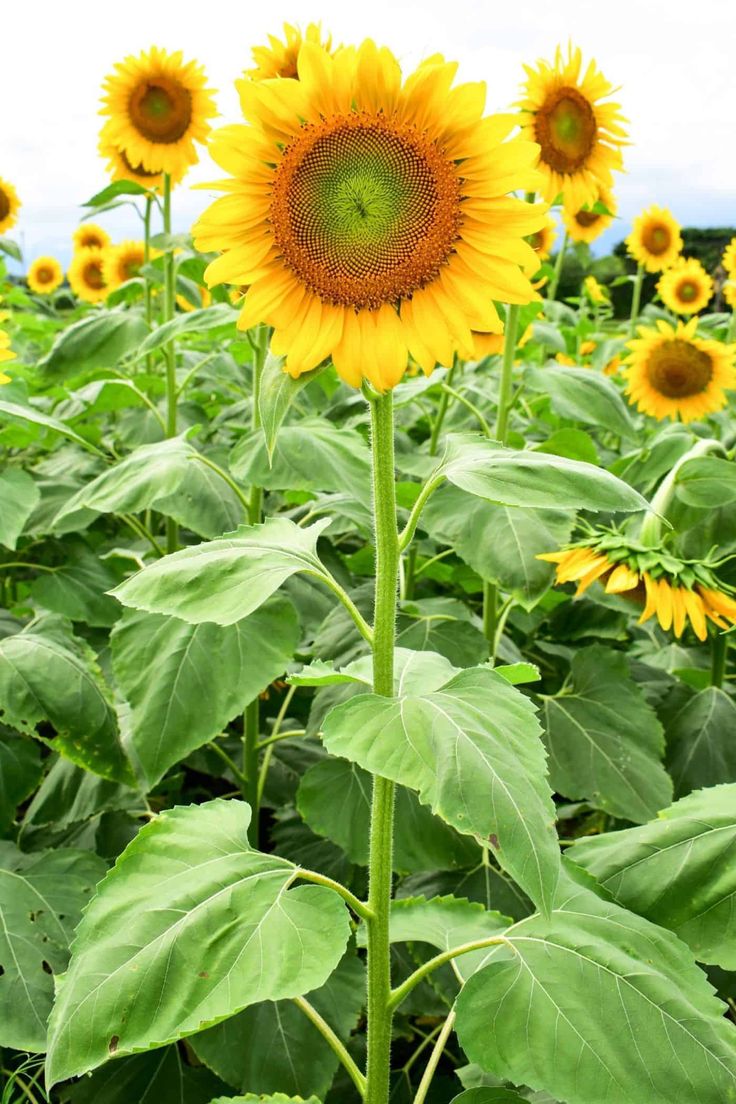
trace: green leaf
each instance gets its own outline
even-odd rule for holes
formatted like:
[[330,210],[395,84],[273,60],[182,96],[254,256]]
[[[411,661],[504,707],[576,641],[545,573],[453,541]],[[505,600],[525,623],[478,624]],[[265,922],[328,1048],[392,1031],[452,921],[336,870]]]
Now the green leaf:
[[458,997],[456,1031],[468,1058],[498,1076],[548,1092],[570,1104],[585,1104],[605,1100],[607,1104],[670,1104],[674,1101],[703,1104],[736,1100],[736,1033],[723,1017],[724,1009],[703,974],[693,963],[686,947],[670,933],[570,882],[549,920],[536,916],[521,921],[505,932],[508,945],[487,951],[487,965],[472,976]]
[[[20,632],[0,640],[0,714],[5,723],[23,733],[41,738],[54,749],[78,765],[110,780],[132,783],[133,777],[118,741],[116,718],[93,652],[85,643],[58,628],[53,618],[32,623]],[[52,738],[36,730],[43,721],[49,722],[57,732]]]
[[14,551],[17,546],[17,541],[23,530],[26,523],[40,501],[40,492],[35,482],[28,473],[19,468],[6,468],[0,475],[0,500],[2,507],[0,514],[0,544]]
[[242,526],[232,535],[179,551],[156,562],[118,586],[113,592],[122,604],[138,609],[175,616],[194,624],[213,622],[222,625],[233,625],[261,606],[289,577],[301,571],[319,578],[325,578],[325,570],[316,554],[317,539],[329,521],[323,520],[303,528],[284,518],[269,518],[262,525]]
[[15,241],[5,236],[0,236],[0,252],[9,256],[19,262],[22,262],[22,256],[21,249]]
[[141,795],[131,787],[104,779],[60,757],[51,767],[29,805],[23,823],[23,833],[29,829],[52,824],[56,829],[86,821],[106,811],[141,807]]
[[732,859],[736,848],[736,784],[732,783],[698,791],[676,802],[659,813],[658,819],[644,826],[578,840],[568,854],[606,888],[619,904],[674,932],[689,945],[698,960],[736,971],[736,865]]
[[43,773],[38,746],[30,739],[0,730],[0,832],[3,832],[12,824],[17,806],[32,794],[40,781]]
[[418,791],[420,800],[459,831],[489,841],[497,859],[540,906],[546,907],[552,898],[559,874],[559,853],[554,827],[554,808],[546,778],[545,756],[533,705],[526,697],[489,669],[478,668],[462,671],[445,684],[427,679],[426,689],[395,700],[372,694],[361,695],[330,711],[323,725],[324,744],[331,753],[358,763],[365,769]]
[[320,374],[320,368],[293,379],[283,368],[285,357],[278,357],[268,352],[261,376],[258,403],[264,441],[269,459],[273,457],[274,450],[279,432],[288,411],[297,394],[310,382]]
[[433,478],[444,476],[449,482],[470,494],[502,505],[544,508],[559,510],[614,511],[635,511],[647,509],[649,504],[637,491],[604,469],[562,457],[531,451],[504,448],[484,439],[465,435],[449,437],[446,455]]
[[138,196],[148,194],[146,188],[137,182],[130,180],[117,180],[108,185],[93,196],[85,203],[81,206],[88,207],[98,207],[106,205],[112,200],[121,196]]
[[724,691],[716,687],[710,687],[691,697],[682,708],[666,721],[667,763],[674,784],[675,796],[681,796],[693,790],[728,782],[736,782],[736,741],[733,736],[736,731],[736,705]]
[[29,422],[60,434],[74,441],[98,455],[103,455],[96,447],[66,424],[34,408],[21,405],[7,401],[0,400],[0,414],[13,419]]
[[258,1002],[298,996],[324,984],[343,955],[349,934],[347,910],[337,894],[317,886],[292,886],[300,870],[288,861],[251,850],[246,836],[251,812],[243,802],[219,800],[168,810],[143,827],[102,883],[77,930],[70,967],[59,989],[49,1026],[48,1086],[95,1068],[114,1054],[121,1056],[157,1047],[195,1033]]
[[156,784],[170,767],[222,732],[226,725],[278,676],[282,675],[298,644],[299,625],[293,606],[279,597],[230,627],[211,623],[192,624],[173,617],[127,610],[111,636],[113,667],[118,687],[131,706],[130,723],[132,755],[140,765],[149,789]]
[[557,791],[572,800],[584,799],[613,816],[639,823],[645,822],[672,799],[671,782],[661,762],[664,751],[663,730],[654,711],[647,703],[642,692],[630,677],[628,662],[623,654],[598,644],[578,651],[572,662],[572,684],[557,696],[544,698],[545,724],[551,783]]
[[677,496],[688,505],[705,509],[723,506],[736,501],[736,463],[715,457],[701,457],[688,461],[679,468],[676,475]]
[[529,1099],[523,1097],[516,1093],[504,1088],[484,1087],[478,1087],[467,1090],[452,1099],[451,1104],[524,1104]]
[[590,369],[548,365],[543,368],[530,367],[525,371],[524,380],[531,390],[549,395],[553,411],[561,417],[585,424],[602,426],[622,437],[637,440],[637,432],[627,407],[616,385],[607,377]]
[[34,599],[39,605],[72,621],[79,621],[95,627],[108,627],[114,624],[119,615],[119,605],[105,593],[117,583],[120,577],[107,562],[102,560],[81,542],[72,542],[68,548],[68,561],[53,573],[45,573],[34,580],[31,590]]
[[597,449],[590,435],[585,431],[575,428],[565,428],[556,431],[548,436],[543,442],[534,446],[534,450],[545,453],[549,453],[592,464],[599,465],[599,458]]
[[55,975],[63,973],[68,959],[69,941],[96,883],[105,874],[105,863],[95,855],[88,852],[63,849],[45,853],[23,854],[8,842],[0,841],[0,965],[3,969],[0,984],[0,1046],[42,1053],[46,1046],[46,1022],[52,1005]]
[[211,1101],[211,1104],[321,1104],[317,1097],[311,1096],[306,1100],[300,1097],[290,1097],[280,1093],[264,1096],[250,1093],[244,1096],[230,1097],[219,1097],[215,1100]]
[[174,1045],[152,1052],[110,1062],[90,1076],[61,1089],[62,1104],[147,1104],[154,1101],[158,1104],[210,1104],[214,1093],[221,1092],[226,1086],[208,1070],[184,1064],[178,1048]]
[[[390,942],[419,942],[428,943],[439,951],[449,951],[468,943],[494,938],[504,933],[513,922],[498,912],[485,909],[482,904],[453,896],[431,898],[404,898],[392,902],[390,920]],[[462,954],[454,960],[454,967],[463,982],[486,960],[487,948]]]
[[397,622],[397,644],[406,649],[439,653],[457,667],[471,666],[483,662],[488,656],[488,642],[480,629],[480,622],[462,602],[452,598],[439,597],[401,602]]
[[234,335],[238,311],[226,303],[218,303],[202,309],[178,314],[172,319],[159,326],[139,343],[135,359],[139,360],[165,345],[170,341],[186,333],[201,333],[231,327]]
[[149,331],[143,315],[137,311],[108,310],[91,312],[59,332],[50,351],[38,364],[39,369],[47,375],[64,378],[92,369],[115,367],[132,351],[138,349]]
[[522,662],[512,664],[496,666],[492,669],[512,685],[520,685],[539,681],[541,678],[540,670],[535,664]]

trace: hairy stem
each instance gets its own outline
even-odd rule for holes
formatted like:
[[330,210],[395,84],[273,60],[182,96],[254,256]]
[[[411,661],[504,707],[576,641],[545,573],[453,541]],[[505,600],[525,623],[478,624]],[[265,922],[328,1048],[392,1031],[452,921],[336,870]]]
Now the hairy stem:
[[421,1104],[425,1101],[438,1064],[455,1023],[455,1013],[453,1009],[448,1015],[440,1033],[437,1038],[414,1099],[414,1104]]
[[[166,375],[166,434],[168,438],[175,437],[177,430],[177,394],[176,371],[176,352],[174,339],[169,339],[164,348]],[[173,252],[167,241],[164,257],[164,301],[163,324],[174,318],[175,306],[175,260]],[[171,174],[164,173],[163,215],[164,232],[167,237],[171,235]],[[178,547],[178,524],[171,518],[166,518],[166,547],[169,554],[176,551]]]
[[331,1048],[353,1081],[361,1097],[365,1097],[366,1080],[342,1042],[330,1026],[319,1013],[308,1001],[301,997],[297,997],[292,999],[296,1005],[317,1029]]

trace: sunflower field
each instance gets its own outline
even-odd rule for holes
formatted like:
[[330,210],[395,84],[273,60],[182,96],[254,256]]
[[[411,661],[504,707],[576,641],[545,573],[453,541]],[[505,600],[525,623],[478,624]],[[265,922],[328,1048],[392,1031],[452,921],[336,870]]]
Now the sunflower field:
[[[485,85],[463,82],[456,64],[435,53],[411,72],[374,40],[339,44],[317,24],[277,29],[235,78],[242,114],[215,127],[216,101],[199,61],[161,46],[122,59],[101,83],[100,187],[84,205],[66,263],[46,254],[26,265],[16,238],[24,181],[0,179],[0,542],[0,1104],[524,1104],[736,1104],[736,651],[729,646],[736,618],[736,230],[725,234],[713,266],[687,252],[688,233],[653,194],[610,264],[596,266],[589,248],[613,223],[630,130],[608,78],[572,43],[527,66],[504,114],[487,114]],[[206,155],[217,165],[190,233],[174,233],[173,211],[191,165]],[[123,206],[131,218],[128,238],[112,241],[108,214]]]

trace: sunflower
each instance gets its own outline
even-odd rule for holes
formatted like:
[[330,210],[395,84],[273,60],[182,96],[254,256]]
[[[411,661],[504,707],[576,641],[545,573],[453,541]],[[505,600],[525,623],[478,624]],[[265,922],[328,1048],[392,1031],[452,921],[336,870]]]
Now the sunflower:
[[726,280],[722,287],[723,297],[726,303],[736,312],[736,275]]
[[[596,203],[586,205],[575,211],[563,207],[562,218],[570,239],[576,242],[592,243],[610,226],[616,214],[617,205],[612,192],[604,187],[599,187]],[[604,213],[601,207],[608,213]]]
[[549,259],[557,234],[553,218],[548,218],[547,222],[543,225],[541,229],[529,237],[529,243],[532,247],[537,255],[538,261],[541,263]]
[[50,294],[63,283],[63,271],[60,264],[54,257],[43,256],[36,259],[31,265],[27,277],[29,288],[37,294]]
[[332,47],[331,36],[327,35],[323,43],[321,27],[317,24],[309,24],[304,34],[296,27],[284,22],[284,41],[269,34],[269,46],[256,46],[251,51],[256,67],[245,72],[245,76],[257,80],[279,77],[298,78],[297,61],[301,45],[305,41],[321,46],[330,54]]
[[[504,352],[505,338],[504,333],[483,333],[474,331],[472,335],[474,347],[474,355],[473,359],[478,361],[493,355],[500,355]],[[533,327],[530,323],[516,343],[517,350],[523,348],[533,336]]]
[[[116,147],[109,137],[109,123],[102,128],[98,145],[98,151],[101,157],[107,161],[106,170],[113,182],[121,180],[131,181],[149,189],[161,189],[163,185],[163,174],[159,172],[151,172],[146,170],[142,164],[131,163],[125,151]],[[180,173],[175,179],[172,175],[172,184],[177,183],[184,173]]]
[[0,178],[0,234],[4,233],[8,230],[16,223],[19,209],[21,205],[20,201],[14,187],[8,182]]
[[103,129],[105,140],[124,152],[128,163],[151,173],[168,173],[179,178],[199,159],[193,142],[204,142],[210,130],[209,119],[217,113],[210,90],[206,89],[203,68],[194,62],[184,62],[181,52],[171,53],[154,46],[150,51],[127,57],[115,66],[115,72],[105,80],[102,114],[111,116]]
[[316,43],[304,42],[299,53],[299,78],[238,82],[243,110],[251,125],[226,127],[210,142],[210,155],[235,177],[216,186],[228,194],[214,203],[193,227],[197,249],[224,252],[206,271],[207,283],[249,285],[238,325],[245,330],[262,321],[274,327],[271,351],[286,356],[286,370],[296,378],[331,355],[339,376],[357,388],[365,377],[380,391],[393,387],[405,372],[409,351],[427,374],[437,362],[450,364],[456,351],[466,360],[475,357],[472,332],[501,333],[504,327],[492,300],[522,304],[538,298],[527,278],[539,268],[537,256],[524,238],[544,226],[548,209],[506,195],[511,189],[536,190],[540,177],[533,169],[537,147],[518,138],[504,142],[514,125],[513,116],[483,118],[484,85],[450,86],[457,67],[434,56],[403,82],[394,56],[369,40],[356,49],[341,49],[334,57]]
[[136,277],[145,262],[145,242],[129,240],[103,251],[103,274],[108,293],[127,281]]
[[665,305],[675,313],[689,315],[697,314],[707,305],[713,295],[713,281],[699,261],[693,258],[681,259],[663,273],[657,284],[657,290]]
[[82,249],[99,249],[103,250],[109,246],[110,242],[110,235],[101,227],[92,223],[82,223],[73,233],[72,238],[75,251]]
[[[10,347],[10,337],[4,330],[0,329],[0,362],[8,361],[15,358],[16,354]],[[0,371],[0,385],[10,383],[12,378]],[[0,323],[4,322],[8,316],[8,312],[0,311]]]
[[601,285],[593,275],[588,275],[583,282],[583,290],[590,300],[595,305],[609,304],[610,300],[606,288]]
[[627,383],[626,391],[630,401],[635,402],[639,410],[661,420],[666,417],[679,418],[685,423],[721,409],[728,401],[724,390],[736,388],[736,346],[696,337],[697,319],[692,319],[686,324],[679,322],[674,327],[660,320],[655,328],[639,328],[639,338],[629,341],[626,348],[632,350],[626,359],[624,373]]
[[203,309],[211,305],[212,301],[212,295],[208,288],[204,287],[198,287],[201,298],[201,307],[198,308],[192,303],[182,294],[177,294],[175,298],[176,303],[182,311],[187,313],[197,309]]
[[632,231],[626,239],[626,245],[631,256],[648,272],[661,272],[671,266],[677,259],[683,248],[683,243],[679,226],[669,210],[652,205],[634,219]]
[[736,236],[729,243],[724,251],[722,259],[722,264],[728,274],[733,277],[736,273]]
[[597,530],[594,535],[558,551],[539,555],[535,558],[556,564],[556,585],[572,582],[577,584],[575,597],[579,597],[596,581],[603,585],[606,593],[622,595],[644,605],[639,624],[656,615],[662,629],[680,637],[689,621],[699,640],[707,639],[707,620],[724,630],[736,623],[736,599],[718,580],[708,563],[682,560],[669,551],[639,544],[613,531]]
[[105,254],[103,250],[98,248],[87,248],[76,251],[67,274],[72,289],[79,298],[90,303],[96,303],[104,300],[111,289],[106,284],[104,273],[104,262]]
[[562,192],[565,207],[573,213],[596,203],[601,186],[608,189],[613,187],[612,170],[622,170],[621,146],[625,143],[626,133],[618,104],[601,101],[615,91],[592,61],[582,75],[582,52],[569,46],[566,59],[558,46],[553,64],[539,59],[536,69],[524,66],[528,79],[519,106],[523,112],[521,124],[524,136],[540,144],[539,167],[544,177],[542,195],[550,202]]

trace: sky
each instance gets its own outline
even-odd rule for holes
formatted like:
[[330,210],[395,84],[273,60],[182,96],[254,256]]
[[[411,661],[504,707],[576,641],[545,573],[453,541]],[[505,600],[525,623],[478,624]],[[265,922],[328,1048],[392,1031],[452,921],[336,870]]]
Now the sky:
[[[625,173],[616,175],[619,218],[593,248],[605,253],[628,232],[632,217],[652,202],[669,208],[683,225],[707,227],[736,224],[736,144],[733,127],[736,80],[732,46],[736,38],[735,0],[614,0],[443,0],[409,3],[404,0],[372,0],[364,5],[335,0],[273,0],[259,4],[249,0],[122,0],[112,5],[90,0],[37,0],[11,5],[6,16],[0,80],[0,102],[4,103],[0,175],[14,184],[24,205],[12,235],[23,248],[25,265],[45,252],[69,261],[72,232],[85,212],[80,205],[108,182],[97,148],[100,88],[116,60],[156,44],[198,59],[204,66],[221,114],[215,125],[241,121],[233,82],[252,64],[249,50],[288,23],[320,21],[336,42],[356,42],[367,36],[391,48],[408,72],[426,55],[439,52],[460,62],[459,80],[486,80],[488,111],[505,111],[517,99],[524,65],[553,55],[556,44],[572,39],[620,91],[616,97],[630,122],[630,147],[624,151]],[[174,229],[186,231],[215,194],[190,188],[223,175],[202,148],[200,160],[174,194]],[[141,236],[139,217],[127,206],[100,218],[115,240]]]

